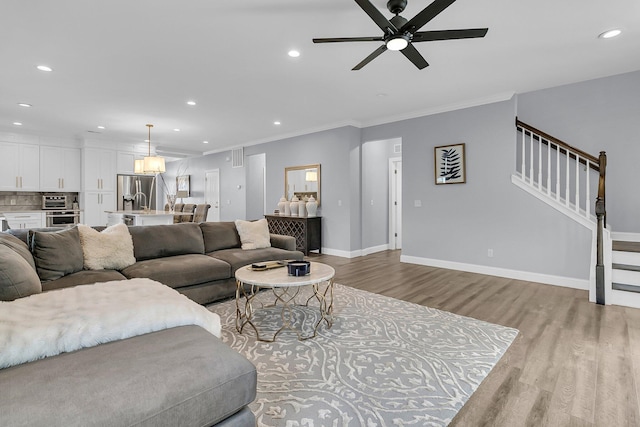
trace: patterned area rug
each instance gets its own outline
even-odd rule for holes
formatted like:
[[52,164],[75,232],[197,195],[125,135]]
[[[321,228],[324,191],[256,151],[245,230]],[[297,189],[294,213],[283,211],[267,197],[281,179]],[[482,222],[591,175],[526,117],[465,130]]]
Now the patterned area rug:
[[[334,322],[330,330],[322,323],[315,338],[299,341],[295,332],[285,330],[271,343],[257,342],[254,330],[247,326],[240,335],[235,328],[236,305],[234,300],[209,306],[210,310],[221,316],[223,341],[252,361],[257,366],[258,376],[257,398],[250,406],[256,417],[258,426],[317,427],[447,426],[517,336],[516,330],[336,284],[334,294]],[[268,338],[280,327],[282,311],[279,307],[256,310],[255,322],[262,336]],[[316,307],[295,307],[291,314],[305,334],[310,334],[319,318]],[[273,304],[273,293],[268,289],[255,297],[266,304]],[[311,294],[311,287],[305,287],[295,302],[304,302]]]

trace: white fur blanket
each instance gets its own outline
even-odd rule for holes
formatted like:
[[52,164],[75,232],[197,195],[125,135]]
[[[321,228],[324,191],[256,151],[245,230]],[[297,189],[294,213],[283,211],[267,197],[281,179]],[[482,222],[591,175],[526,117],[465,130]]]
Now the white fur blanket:
[[70,351],[183,325],[199,325],[219,338],[221,331],[220,317],[167,286],[149,279],[133,279],[84,285],[47,292],[9,302],[0,302],[0,368],[7,367]]

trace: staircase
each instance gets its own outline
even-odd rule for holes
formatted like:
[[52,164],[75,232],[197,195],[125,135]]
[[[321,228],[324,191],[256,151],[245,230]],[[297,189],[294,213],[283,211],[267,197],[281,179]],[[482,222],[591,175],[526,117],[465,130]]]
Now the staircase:
[[612,237],[611,291],[606,303],[640,308],[640,234],[632,233],[611,233]]
[[602,151],[598,157],[591,155],[516,119],[516,127],[518,132],[516,170],[512,178],[512,183],[590,230],[593,237],[589,300],[601,304],[615,304],[640,307],[640,235],[635,239],[627,233],[616,241],[614,252],[610,229],[606,228],[605,191],[606,154]]

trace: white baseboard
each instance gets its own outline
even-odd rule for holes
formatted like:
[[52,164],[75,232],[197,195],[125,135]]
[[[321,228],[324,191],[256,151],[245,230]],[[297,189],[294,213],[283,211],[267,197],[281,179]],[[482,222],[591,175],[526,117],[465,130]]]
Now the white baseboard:
[[401,262],[463,271],[526,281],[534,282],[583,290],[589,290],[589,280],[550,275],[523,271],[513,270],[494,267],[470,264],[402,255],[401,256]]
[[335,256],[346,258],[354,258],[362,256],[362,250],[350,251],[352,252],[322,247],[322,254],[330,255]]
[[385,251],[389,249],[387,244],[373,247],[367,248],[361,250],[349,251],[338,250],[329,248],[322,248],[322,253],[328,255],[337,256],[345,258],[355,258],[372,254],[378,252]]
[[375,253],[385,251],[389,249],[389,245],[387,244],[383,244],[385,245],[381,245],[363,249],[361,252],[362,252],[362,256],[364,256]]

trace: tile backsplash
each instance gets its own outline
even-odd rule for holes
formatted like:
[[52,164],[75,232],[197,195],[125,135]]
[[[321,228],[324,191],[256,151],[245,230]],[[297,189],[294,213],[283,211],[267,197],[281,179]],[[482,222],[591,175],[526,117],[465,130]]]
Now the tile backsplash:
[[78,197],[78,193],[56,193],[34,192],[0,192],[0,212],[25,211],[42,210],[42,195],[67,195],[67,208],[70,208],[74,197]]

